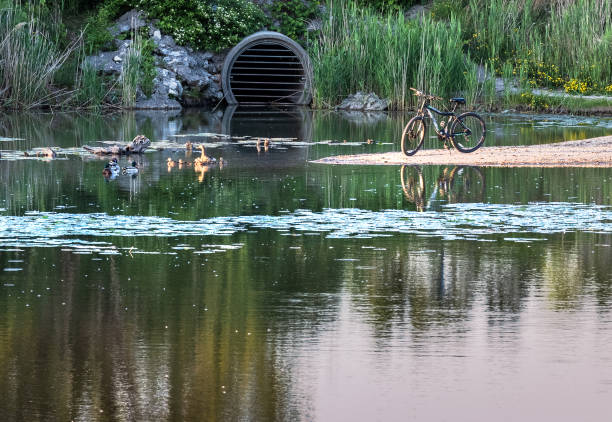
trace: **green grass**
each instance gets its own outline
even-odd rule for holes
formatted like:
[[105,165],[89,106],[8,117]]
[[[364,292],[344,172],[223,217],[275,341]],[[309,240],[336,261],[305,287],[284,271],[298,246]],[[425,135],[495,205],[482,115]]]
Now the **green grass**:
[[26,109],[63,101],[65,92],[50,89],[55,75],[68,59],[79,48],[80,38],[75,39],[62,49],[58,41],[59,35],[40,9],[30,8],[23,8],[17,4],[0,8],[0,108]]
[[438,22],[429,17],[416,21],[407,20],[401,12],[380,13],[371,9],[357,7],[354,2],[339,0],[327,3],[327,14],[323,18],[323,26],[311,49],[314,78],[314,104],[318,107],[328,107],[339,103],[344,96],[357,91],[375,91],[378,95],[391,99],[393,109],[403,109],[412,104],[412,96],[409,87],[413,87],[442,96],[449,96],[465,89],[468,85],[467,76],[476,70],[464,54],[460,21],[453,18],[448,22]]

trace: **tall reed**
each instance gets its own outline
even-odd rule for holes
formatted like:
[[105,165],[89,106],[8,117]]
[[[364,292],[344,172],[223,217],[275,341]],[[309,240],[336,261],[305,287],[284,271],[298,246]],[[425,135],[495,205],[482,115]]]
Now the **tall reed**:
[[335,0],[328,3],[321,30],[311,50],[314,72],[314,104],[319,107],[328,107],[339,103],[342,98],[357,91],[375,91],[378,95],[392,99],[391,109],[404,109],[412,104],[411,92],[408,88],[413,87],[439,95],[446,96],[459,92],[466,87],[466,73],[474,71],[474,66],[467,61],[462,51],[461,25],[457,19],[451,18],[450,22],[437,22],[426,16],[417,20],[407,20],[402,13],[392,13],[381,14],[373,10],[358,8],[354,2],[343,0]]
[[[497,71],[501,74],[504,62],[513,61],[516,74],[530,78],[532,84],[547,84],[559,86],[572,77],[589,84],[591,88],[600,89],[612,83],[612,0],[557,0],[548,2],[529,0],[470,0],[462,16],[468,48],[473,57],[480,61],[493,61],[497,63]],[[527,84],[526,79],[520,83]]]
[[65,96],[65,92],[51,90],[51,83],[55,74],[72,53],[77,50],[82,39],[78,36],[66,48],[60,48],[54,35],[44,23],[40,12],[32,8],[24,10],[17,2],[11,6],[0,9],[0,107],[23,109],[37,107],[55,102]]
[[121,84],[122,105],[126,108],[133,108],[135,104],[138,91],[141,80],[142,44],[142,37],[137,30],[132,32],[131,43],[126,53],[122,63]]

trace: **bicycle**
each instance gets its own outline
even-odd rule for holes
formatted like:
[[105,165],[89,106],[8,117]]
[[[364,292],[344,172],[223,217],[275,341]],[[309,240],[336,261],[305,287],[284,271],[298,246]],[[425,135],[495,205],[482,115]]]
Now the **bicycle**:
[[[403,130],[401,142],[401,151],[408,156],[414,155],[423,144],[426,130],[426,125],[425,121],[426,115],[432,120],[438,139],[444,142],[445,147],[448,147],[447,140],[454,148],[463,153],[469,153],[475,151],[484,143],[486,132],[486,126],[484,121],[476,112],[465,112],[456,116],[455,111],[459,104],[463,105],[467,102],[461,97],[450,98],[450,102],[454,105],[450,112],[443,112],[431,106],[430,102],[436,100],[443,100],[443,98],[432,95],[426,94],[414,88],[410,88],[416,95],[421,98],[417,113],[408,123]],[[445,121],[441,120],[439,125],[433,113],[449,118]]]

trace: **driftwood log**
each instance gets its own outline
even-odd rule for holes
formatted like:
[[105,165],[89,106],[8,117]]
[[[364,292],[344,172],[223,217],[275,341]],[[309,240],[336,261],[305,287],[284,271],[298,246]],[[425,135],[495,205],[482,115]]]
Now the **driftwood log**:
[[131,142],[123,146],[118,144],[107,147],[90,147],[86,145],[83,148],[86,150],[98,155],[119,155],[140,154],[144,152],[151,142],[146,136],[142,135],[137,135]]

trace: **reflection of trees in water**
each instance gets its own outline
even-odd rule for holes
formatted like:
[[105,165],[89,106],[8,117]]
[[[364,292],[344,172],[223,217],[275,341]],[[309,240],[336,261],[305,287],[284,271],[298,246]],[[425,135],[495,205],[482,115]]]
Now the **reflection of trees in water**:
[[[383,344],[397,332],[420,338],[439,325],[464,331],[475,306],[485,306],[493,324],[520,317],[526,299],[545,289],[552,304],[576,307],[594,295],[598,303],[610,303],[609,247],[594,247],[594,243],[610,244],[610,235],[550,236],[548,241],[530,243],[451,241],[405,235],[382,239],[326,239],[320,236],[292,236],[266,229],[255,234],[242,234],[227,240],[186,239],[197,249],[204,243],[244,242],[242,248],[219,255],[142,255],[110,257],[95,262],[90,255],[77,255],[57,249],[33,249],[23,252],[24,271],[10,276],[19,289],[3,289],[0,302],[3,339],[0,343],[0,374],[6,382],[0,384],[0,413],[20,419],[36,414],[64,419],[95,419],[104,408],[106,418],[149,419],[295,419],[301,416],[295,408],[291,364],[297,350],[312,343],[340,318],[341,298],[348,294],[354,314],[373,326],[375,340]],[[172,252],[166,239],[120,239],[112,240],[120,249],[134,246],[142,250]],[[57,265],[41,273],[39,266],[46,261]],[[7,296],[8,291],[20,295],[20,299]],[[359,261],[337,261],[349,257]]]

